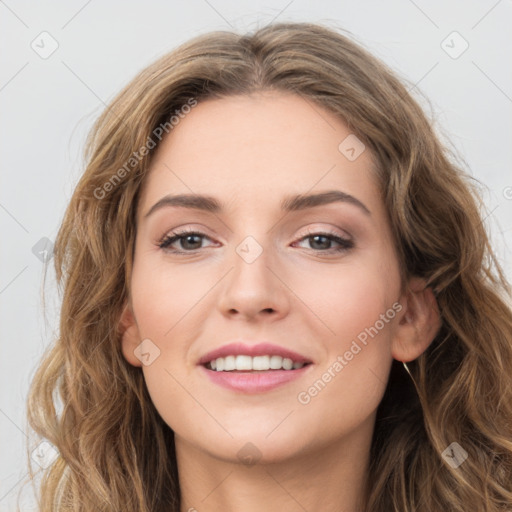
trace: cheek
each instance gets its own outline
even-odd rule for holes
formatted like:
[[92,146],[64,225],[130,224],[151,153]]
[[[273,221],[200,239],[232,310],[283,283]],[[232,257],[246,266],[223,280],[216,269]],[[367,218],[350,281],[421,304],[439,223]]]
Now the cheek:
[[203,276],[199,271],[180,271],[164,262],[145,261],[141,260],[133,269],[132,280],[132,302],[139,329],[141,339],[149,338],[157,347],[158,355],[151,364],[142,367],[147,388],[153,403],[160,415],[171,428],[178,432],[186,432],[190,425],[187,418],[203,417],[204,411],[190,396],[199,396],[190,377],[196,366],[189,359],[189,349],[194,340],[199,338],[203,328],[200,319],[206,319],[207,310],[213,308],[206,293],[213,288],[218,279],[210,272]]
[[314,274],[314,279],[297,278],[293,285],[294,291],[309,308],[313,315],[324,328],[317,328],[318,333],[327,344],[330,350],[342,350],[346,344],[379,321],[378,326],[383,334],[389,334],[389,322],[385,322],[386,329],[382,329],[381,315],[385,314],[399,297],[400,286],[398,270],[391,266],[384,272],[380,263],[361,259],[356,263],[348,265],[322,269]]
[[146,262],[141,261],[139,266],[134,267],[132,279],[132,286],[133,304],[141,334],[163,340],[169,339],[174,333],[174,329],[181,320],[198,305],[200,306],[201,299],[215,283],[214,276],[205,274],[204,278],[198,278],[199,272],[184,271],[160,261],[152,263],[149,257]]
[[[374,294],[369,297],[361,290],[361,294],[353,295],[351,305],[344,305],[339,315],[329,320],[337,335],[324,338],[326,345],[326,357],[295,396],[298,405],[297,417],[302,425],[312,424],[314,428],[321,429],[323,438],[327,439],[345,435],[357,431],[364,423],[368,426],[385,392],[392,362],[391,343],[393,328],[392,319],[388,318],[389,324],[380,319],[380,315],[387,310],[380,305],[384,302]],[[376,292],[371,288],[367,290]]]
[[313,309],[324,325],[320,342],[324,344],[325,358],[297,400],[312,414],[325,414],[326,407],[333,419],[330,424],[335,428],[340,428],[340,418],[352,418],[355,424],[376,409],[384,393],[392,360],[391,349],[396,313],[393,307],[399,295],[400,284],[397,269],[389,265],[387,272],[382,272],[382,266],[376,261],[374,265],[361,261],[360,265],[337,269],[335,273],[316,275],[315,284],[302,289],[303,296],[309,296]]

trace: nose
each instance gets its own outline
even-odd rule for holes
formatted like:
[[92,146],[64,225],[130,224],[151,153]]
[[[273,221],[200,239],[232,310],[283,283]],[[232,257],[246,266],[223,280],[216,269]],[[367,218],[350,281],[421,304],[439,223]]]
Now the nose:
[[254,261],[249,262],[237,253],[233,257],[231,270],[224,280],[220,299],[218,304],[222,314],[230,318],[237,318],[247,320],[266,319],[266,321],[275,321],[287,315],[290,305],[290,292],[286,285],[284,277],[277,264],[271,260],[268,250],[264,250]]

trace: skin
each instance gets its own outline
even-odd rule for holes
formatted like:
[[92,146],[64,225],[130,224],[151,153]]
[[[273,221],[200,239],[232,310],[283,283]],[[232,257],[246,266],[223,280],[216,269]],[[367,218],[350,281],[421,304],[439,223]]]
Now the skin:
[[[121,317],[122,348],[126,361],[142,370],[151,398],[160,415],[175,432],[183,511],[289,511],[316,510],[352,512],[358,510],[365,482],[377,407],[384,393],[392,360],[409,361],[419,356],[430,344],[439,326],[439,315],[432,292],[418,279],[411,279],[403,289],[387,214],[377,186],[371,152],[367,149],[354,161],[349,161],[337,148],[351,132],[345,124],[331,113],[293,94],[265,92],[250,96],[237,96],[201,102],[160,143],[138,203],[135,256],[130,285],[130,298]],[[240,337],[257,342],[263,339],[303,354],[314,362],[301,377],[276,389],[252,396],[213,385],[196,363],[202,355]],[[402,308],[306,405],[297,396],[312,386],[349,348],[360,333],[371,326],[397,302]],[[371,213],[349,202],[339,202],[283,214],[280,201],[289,194],[308,194],[338,189],[358,199]],[[144,216],[165,194],[193,193],[214,196],[225,208],[215,213],[175,206],[162,208]],[[207,236],[174,242],[174,249],[190,252],[181,256],[158,247],[159,241],[178,227],[202,232]],[[262,247],[262,254],[249,265],[235,250],[249,234]],[[149,339],[161,352],[149,365],[142,365],[134,353],[143,339]],[[353,247],[336,253],[337,242],[308,236],[326,231],[353,241]],[[247,443],[255,447],[256,464],[244,464],[240,459],[249,449]]]

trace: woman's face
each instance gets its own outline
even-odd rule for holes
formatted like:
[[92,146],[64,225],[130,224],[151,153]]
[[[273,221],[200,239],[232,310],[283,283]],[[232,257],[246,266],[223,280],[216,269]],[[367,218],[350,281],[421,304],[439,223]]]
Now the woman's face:
[[292,94],[265,93],[252,96],[238,96],[201,102],[182,118],[157,149],[138,204],[135,256],[131,284],[131,306],[134,322],[123,338],[123,352],[128,361],[142,368],[149,392],[160,415],[176,434],[176,443],[194,447],[217,458],[228,460],[280,460],[341,443],[355,444],[371,436],[376,409],[384,393],[393,355],[392,345],[402,314],[399,269],[387,217],[372,168],[372,156],[345,124],[319,106]]

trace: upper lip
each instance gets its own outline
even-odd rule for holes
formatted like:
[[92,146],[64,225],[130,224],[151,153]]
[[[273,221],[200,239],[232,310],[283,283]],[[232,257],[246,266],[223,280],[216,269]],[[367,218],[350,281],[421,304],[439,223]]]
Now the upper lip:
[[253,344],[249,344],[242,342],[233,342],[222,346],[207,353],[201,357],[198,363],[199,365],[203,365],[215,359],[232,355],[247,355],[253,357],[267,355],[277,355],[282,357],[291,359],[294,362],[309,363],[313,362],[306,357],[289,349],[273,344],[265,342]]

